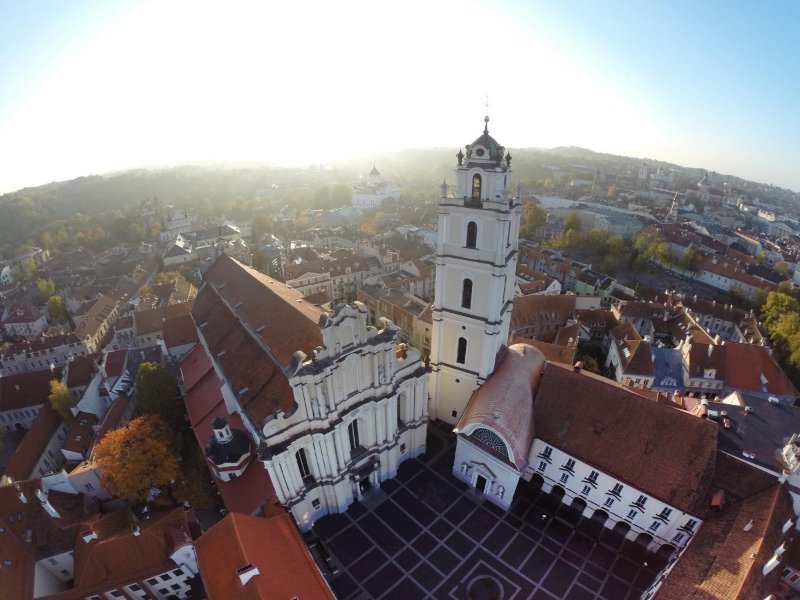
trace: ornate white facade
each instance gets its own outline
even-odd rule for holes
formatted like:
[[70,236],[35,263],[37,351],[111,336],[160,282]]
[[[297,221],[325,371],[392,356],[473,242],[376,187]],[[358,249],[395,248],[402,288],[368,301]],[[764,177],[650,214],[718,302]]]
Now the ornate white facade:
[[419,351],[398,344],[398,328],[385,319],[381,331],[367,325],[368,311],[362,303],[342,306],[320,323],[324,344],[316,350],[313,357],[299,356],[299,367],[289,380],[297,407],[292,414],[283,414],[265,424],[262,431],[265,441],[260,450],[260,457],[267,469],[281,503],[290,509],[301,529],[308,529],[316,519],[326,514],[344,511],[352,502],[362,498],[387,478],[394,477],[401,462],[424,452],[426,442],[428,374],[423,370]]
[[442,187],[442,196],[439,201],[438,241],[436,255],[436,279],[433,309],[431,416],[451,424],[458,422],[471,393],[493,373],[498,352],[507,342],[514,291],[521,206],[519,198],[509,197],[510,155],[488,133],[488,116],[483,134],[466,148],[466,155],[459,150],[455,193],[450,196],[446,182]]

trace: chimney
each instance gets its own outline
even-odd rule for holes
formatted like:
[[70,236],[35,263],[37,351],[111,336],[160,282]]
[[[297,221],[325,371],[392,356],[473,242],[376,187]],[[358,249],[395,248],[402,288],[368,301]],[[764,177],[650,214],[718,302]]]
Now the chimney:
[[253,577],[260,574],[259,569],[250,564],[242,567],[237,570],[237,574],[239,578],[242,585],[246,585]]
[[138,536],[137,537],[141,535],[141,531],[139,526],[138,524],[134,524],[132,528],[132,532],[134,536]]

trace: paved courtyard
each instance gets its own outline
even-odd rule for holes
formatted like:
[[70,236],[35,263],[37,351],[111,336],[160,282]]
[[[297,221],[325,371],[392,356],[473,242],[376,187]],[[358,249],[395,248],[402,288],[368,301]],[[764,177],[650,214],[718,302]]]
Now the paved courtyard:
[[574,510],[522,481],[508,513],[485,501],[450,475],[455,450],[454,438],[432,424],[428,436],[428,452],[419,459],[406,461],[399,470],[397,478],[382,483],[382,490],[364,503],[355,502],[345,514],[326,516],[317,522],[308,538],[318,537],[338,571],[329,582],[340,600],[391,599],[520,599],[620,600],[638,598],[654,579],[665,561],[625,540],[622,536],[585,519]]

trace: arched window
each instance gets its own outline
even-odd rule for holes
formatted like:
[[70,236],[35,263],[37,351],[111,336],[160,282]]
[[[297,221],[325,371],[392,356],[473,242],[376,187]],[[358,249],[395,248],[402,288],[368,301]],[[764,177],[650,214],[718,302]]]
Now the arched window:
[[358,420],[353,420],[348,427],[348,431],[351,451],[353,451],[360,447],[358,424]]
[[467,278],[463,280],[462,289],[461,308],[471,309],[471,300],[472,296],[473,284],[472,280]]
[[457,353],[456,362],[460,364],[464,364],[466,360],[467,340],[462,337],[458,339]]
[[474,221],[470,221],[467,226],[466,245],[467,248],[476,248],[477,236],[477,225]]
[[481,201],[481,194],[482,182],[481,175],[475,174],[472,179],[472,193],[471,197],[472,201]]
[[306,449],[302,448],[297,451],[295,456],[299,471],[302,479],[304,480],[312,477],[309,467],[305,450]]
[[478,441],[483,445],[489,448],[504,457],[508,457],[508,450],[502,438],[494,432],[485,428],[477,428],[470,436]]

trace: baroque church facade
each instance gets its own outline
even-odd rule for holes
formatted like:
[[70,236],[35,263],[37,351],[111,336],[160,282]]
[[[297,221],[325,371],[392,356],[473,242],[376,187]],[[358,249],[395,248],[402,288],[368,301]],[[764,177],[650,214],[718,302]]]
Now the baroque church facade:
[[[229,414],[238,416],[252,439],[258,441],[257,456],[267,471],[278,500],[291,512],[301,529],[306,530],[321,516],[342,511],[396,473],[400,463],[425,451],[427,415],[428,379],[419,351],[398,342],[399,328],[385,319],[380,330],[367,324],[368,312],[363,304],[342,305],[329,312],[307,302],[299,292],[223,254],[206,273],[192,312],[202,343],[219,377],[220,390]],[[215,472],[228,466],[227,476],[219,478],[218,486],[234,483],[241,470],[235,456],[215,465]],[[223,422],[214,423],[210,450],[239,434]]]

